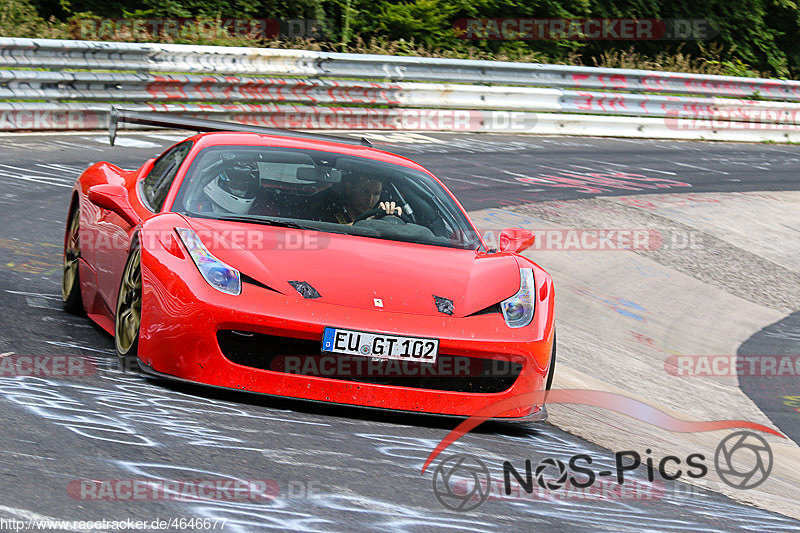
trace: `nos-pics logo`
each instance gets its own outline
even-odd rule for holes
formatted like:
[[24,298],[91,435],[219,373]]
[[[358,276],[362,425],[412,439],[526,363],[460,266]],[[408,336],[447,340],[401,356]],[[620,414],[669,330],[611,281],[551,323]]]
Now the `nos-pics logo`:
[[[770,475],[773,464],[773,453],[767,441],[757,434],[746,431],[738,431],[727,436],[719,443],[714,456],[714,463],[717,473],[722,481],[732,487],[743,490],[753,488],[763,483]],[[453,511],[466,512],[476,509],[488,499],[492,484],[489,470],[481,460],[469,454],[457,454],[445,458],[436,467],[433,477],[433,490],[436,497],[443,506]],[[593,483],[596,478],[596,474],[583,466],[577,470],[583,473],[590,473],[590,482],[572,480],[570,470],[563,461],[552,458],[542,459],[533,472],[528,471],[528,481],[525,485],[525,492],[533,492],[532,479],[542,488],[551,491],[559,490],[568,482],[584,487]],[[657,470],[663,479],[675,480],[681,477],[680,470],[664,476],[664,464],[668,458],[677,465],[681,462],[678,458],[666,456]],[[692,454],[695,458],[691,466],[700,467],[700,473],[688,476],[694,478],[703,477],[708,470],[702,463],[706,458],[701,454]],[[634,464],[625,465],[617,458],[617,479],[622,479],[624,471],[633,469],[642,464],[638,457]],[[655,469],[648,467],[648,478],[654,477]],[[613,475],[613,471],[602,471],[599,476]],[[637,452],[617,452],[629,457]],[[581,454],[583,460],[591,464],[591,458]],[[506,485],[510,483],[509,476],[504,474]],[[510,493],[509,486],[505,489]],[[521,476],[515,476],[519,481]]]
[[475,509],[484,503],[488,497],[490,491],[491,479],[489,471],[485,464],[475,457],[467,454],[458,454],[447,457],[439,463],[434,472],[433,479],[433,490],[436,497],[443,506],[454,511],[465,512]]

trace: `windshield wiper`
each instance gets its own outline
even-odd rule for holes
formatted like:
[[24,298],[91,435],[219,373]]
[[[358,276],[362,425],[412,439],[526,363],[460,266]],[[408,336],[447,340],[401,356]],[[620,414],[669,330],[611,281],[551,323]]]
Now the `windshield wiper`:
[[219,216],[208,217],[218,220],[236,222],[254,223],[272,226],[308,230],[314,230],[318,231],[318,229],[291,221],[264,217],[251,216],[221,215]]

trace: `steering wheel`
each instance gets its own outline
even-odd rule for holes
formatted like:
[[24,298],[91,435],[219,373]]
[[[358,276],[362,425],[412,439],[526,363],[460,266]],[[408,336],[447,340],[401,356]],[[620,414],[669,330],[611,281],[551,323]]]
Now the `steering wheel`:
[[362,213],[354,220],[353,224],[371,217],[375,217],[377,219],[381,219],[387,216],[390,216],[398,219],[404,222],[404,223],[408,223],[408,221],[404,215],[391,215],[387,213],[384,209],[380,208],[373,208]]
[[400,192],[394,183],[390,183],[390,187],[392,188],[398,199],[404,215],[403,220],[408,223],[417,223],[416,218],[411,207]]

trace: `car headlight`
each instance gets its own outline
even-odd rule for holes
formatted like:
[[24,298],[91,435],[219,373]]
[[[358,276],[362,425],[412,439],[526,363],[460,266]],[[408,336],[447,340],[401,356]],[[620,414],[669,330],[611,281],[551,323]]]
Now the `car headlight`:
[[193,230],[184,228],[175,228],[178,234],[202,276],[212,287],[224,293],[238,296],[241,292],[241,281],[239,271],[222,262],[210,253]]
[[518,328],[526,326],[530,324],[534,315],[535,305],[535,284],[532,269],[520,269],[520,289],[516,294],[505,300],[500,303],[500,307],[503,315],[508,326],[512,328]]

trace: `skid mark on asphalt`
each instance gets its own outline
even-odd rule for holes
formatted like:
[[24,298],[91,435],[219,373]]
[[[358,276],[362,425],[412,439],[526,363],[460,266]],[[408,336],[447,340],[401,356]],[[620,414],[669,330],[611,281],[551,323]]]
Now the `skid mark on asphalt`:
[[116,356],[116,351],[109,349],[100,349],[76,343],[65,342],[61,341],[55,341],[45,340],[44,343],[51,345],[60,347],[73,349],[81,351],[86,351]]
[[[176,437],[190,445],[217,447],[234,446],[238,449],[261,451],[262,447],[246,445],[247,441],[224,435],[225,431],[204,427],[204,423],[194,415],[207,415],[222,414],[226,416],[303,425],[328,426],[327,423],[292,419],[288,416],[257,415],[240,408],[209,399],[173,393],[149,384],[139,374],[128,374],[112,367],[119,362],[97,357],[86,357],[87,364],[102,373],[102,380],[98,383],[108,388],[87,385],[78,380],[48,380],[23,376],[0,380],[0,396],[56,424],[90,439],[136,446],[159,446],[159,437]],[[50,343],[66,347],[80,347],[67,343]]]

